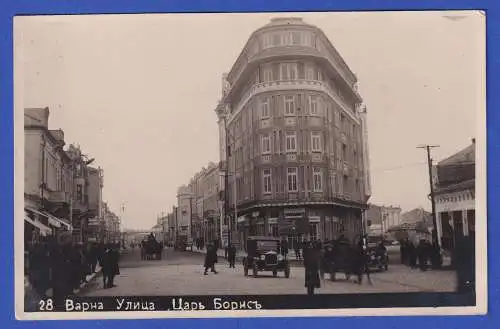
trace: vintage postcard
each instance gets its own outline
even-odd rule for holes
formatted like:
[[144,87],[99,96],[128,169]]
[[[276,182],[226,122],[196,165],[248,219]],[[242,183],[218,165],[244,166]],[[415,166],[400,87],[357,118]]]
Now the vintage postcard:
[[22,320],[124,318],[484,314],[487,310],[486,95],[485,13],[480,11],[416,11],[412,12],[365,12],[23,16],[14,19],[15,110],[15,247],[16,317]]

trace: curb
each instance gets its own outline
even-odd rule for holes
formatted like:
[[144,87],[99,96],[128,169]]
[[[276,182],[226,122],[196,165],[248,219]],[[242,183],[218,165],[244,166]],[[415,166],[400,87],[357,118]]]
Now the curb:
[[98,264],[95,271],[95,272],[90,274],[86,276],[86,282],[82,283],[78,289],[74,290],[74,293],[77,294],[84,290],[93,280],[101,274],[102,269]]

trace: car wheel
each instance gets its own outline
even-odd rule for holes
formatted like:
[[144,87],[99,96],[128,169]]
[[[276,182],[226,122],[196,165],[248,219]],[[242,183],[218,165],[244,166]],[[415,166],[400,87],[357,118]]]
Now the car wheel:
[[273,277],[277,277],[277,270],[273,270]]
[[257,277],[258,273],[258,270],[256,265],[254,265],[253,268],[253,276],[256,277]]

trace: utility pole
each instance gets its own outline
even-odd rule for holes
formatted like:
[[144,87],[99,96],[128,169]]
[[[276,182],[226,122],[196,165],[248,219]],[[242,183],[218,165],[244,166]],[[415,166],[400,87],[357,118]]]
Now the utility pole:
[[[225,168],[224,191],[224,218],[226,219],[228,230],[227,228],[228,234],[228,245],[232,244],[231,243],[231,231],[232,227],[231,223],[231,219],[229,215],[229,186],[228,182],[229,178],[229,158],[231,155],[231,149],[229,143],[229,134],[227,124],[227,115],[225,113],[224,118],[225,143],[226,151]],[[222,235],[221,238],[222,241]]]
[[421,145],[416,148],[425,149],[427,153],[427,154],[428,171],[430,188],[430,197],[432,209],[433,230],[432,235],[433,241],[434,243],[438,243],[437,238],[437,229],[436,214],[436,210],[434,194],[434,189],[432,175],[432,166],[431,149],[439,147],[439,145]]

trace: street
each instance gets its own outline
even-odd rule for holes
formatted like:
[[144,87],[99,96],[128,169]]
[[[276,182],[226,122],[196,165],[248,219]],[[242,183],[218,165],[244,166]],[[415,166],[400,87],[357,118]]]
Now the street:
[[[291,267],[291,278],[285,279],[283,273],[278,273],[278,278],[273,278],[271,272],[263,272],[256,278],[251,276],[245,277],[241,263],[237,264],[236,269],[230,269],[226,263],[220,259],[216,267],[218,274],[203,275],[203,264],[204,256],[195,252],[179,252],[165,249],[162,260],[141,260],[139,250],[135,249],[123,254],[120,263],[120,273],[115,280],[116,287],[109,289],[102,289],[102,276],[98,276],[80,295],[87,296],[130,296],[141,295],[145,296],[196,295],[301,294],[305,294],[304,279],[304,269],[300,266]],[[343,274],[337,274],[338,281],[332,282],[328,280],[322,281],[321,286],[316,293],[321,294],[374,293],[435,292],[450,292],[455,291],[456,283],[455,273],[451,271],[428,271],[412,270],[402,265],[390,265],[388,272],[372,273],[371,277],[373,285],[369,285],[366,280],[360,285],[354,283],[353,279],[346,281]]]

